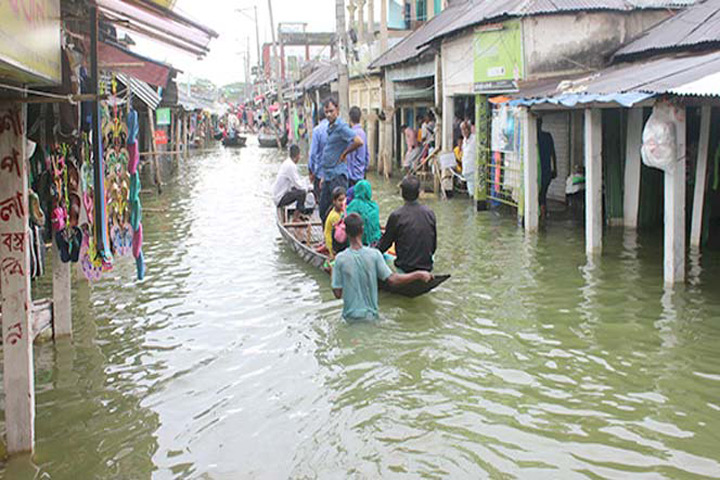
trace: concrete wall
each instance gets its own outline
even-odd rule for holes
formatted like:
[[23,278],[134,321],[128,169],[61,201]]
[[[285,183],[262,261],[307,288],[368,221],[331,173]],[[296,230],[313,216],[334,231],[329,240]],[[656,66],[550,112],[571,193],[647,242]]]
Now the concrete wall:
[[349,96],[351,106],[357,106],[361,108],[366,115],[372,109],[381,109],[382,87],[382,82],[380,76],[365,76],[351,79],[349,83]]
[[441,48],[441,52],[443,92],[443,96],[451,96],[460,94],[465,95],[473,94],[474,74],[473,45],[474,33],[470,33],[448,40],[442,42]]
[[636,37],[641,33],[669,16],[668,11],[646,10],[626,13],[616,12],[587,12],[527,17],[523,21],[523,42],[526,78],[560,74],[564,72],[588,70],[586,68],[602,68],[620,45]]

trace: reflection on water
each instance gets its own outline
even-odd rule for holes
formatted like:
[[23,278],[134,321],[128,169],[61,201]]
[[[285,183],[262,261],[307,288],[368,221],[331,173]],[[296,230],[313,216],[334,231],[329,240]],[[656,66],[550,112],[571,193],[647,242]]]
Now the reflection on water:
[[[32,459],[20,458],[0,466],[6,478],[392,478],[720,478],[720,297],[713,283],[720,271],[716,252],[702,252],[693,282],[670,291],[662,288],[662,236],[630,235],[619,228],[606,232],[603,256],[587,263],[581,230],[567,224],[550,224],[536,236],[526,237],[513,219],[492,213],[476,214],[468,202],[428,200],[439,218],[438,271],[451,271],[454,277],[431,294],[412,300],[381,294],[381,320],[376,324],[348,325],[340,320],[341,303],[333,298],[326,275],[302,263],[282,242],[273,221],[270,189],[282,156],[252,146],[238,151],[223,150],[184,160],[162,196],[144,195],[147,278],[141,285],[133,281],[134,263],[123,260],[113,274],[94,286],[74,284],[74,342],[46,343],[35,347],[37,376],[37,451]],[[401,202],[393,183],[372,179],[383,217]]]

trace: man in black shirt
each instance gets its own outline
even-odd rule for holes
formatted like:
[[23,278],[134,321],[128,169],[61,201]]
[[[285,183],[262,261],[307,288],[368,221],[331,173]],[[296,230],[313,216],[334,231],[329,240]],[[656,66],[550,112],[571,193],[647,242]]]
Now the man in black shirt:
[[433,255],[436,249],[436,219],[432,210],[418,202],[420,183],[416,176],[406,176],[401,183],[402,196],[405,201],[404,205],[392,212],[388,219],[384,233],[380,240],[377,248],[382,252],[387,251],[394,242],[397,257],[395,263],[396,268],[406,274],[417,270],[432,271],[433,267]]

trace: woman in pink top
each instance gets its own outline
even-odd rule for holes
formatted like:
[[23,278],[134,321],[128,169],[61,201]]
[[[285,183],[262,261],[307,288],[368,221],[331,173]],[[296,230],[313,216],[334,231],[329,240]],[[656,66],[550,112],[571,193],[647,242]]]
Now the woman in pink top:
[[417,152],[418,148],[416,132],[415,133],[414,129],[408,126],[403,126],[406,144],[406,153],[402,164],[403,168],[407,169],[411,169],[415,160],[417,156]]

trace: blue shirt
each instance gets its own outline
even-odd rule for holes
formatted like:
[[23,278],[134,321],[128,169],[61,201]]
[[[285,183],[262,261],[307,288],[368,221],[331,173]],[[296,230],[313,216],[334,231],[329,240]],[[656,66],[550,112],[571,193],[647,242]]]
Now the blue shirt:
[[316,170],[321,163],[323,150],[327,141],[327,130],[329,122],[324,118],[313,130],[309,159],[308,164],[308,168],[311,173],[316,174]]
[[337,255],[333,269],[331,285],[333,289],[342,289],[343,307],[343,318],[348,321],[357,320],[369,320],[378,318],[378,279],[385,281],[391,276],[392,272],[386,263],[382,254],[379,250],[363,246],[360,250],[348,248]]
[[346,123],[338,117],[334,123],[328,125],[327,134],[327,140],[322,153],[322,158],[320,166],[320,171],[321,177],[325,180],[329,180],[341,175],[348,176],[348,170],[347,163],[340,160],[341,155],[345,150],[356,135],[356,132]]
[[360,124],[357,124],[352,127],[356,135],[362,139],[364,145],[347,155],[346,159],[347,161],[348,171],[350,180],[357,181],[364,179],[365,173],[369,165],[369,151],[367,147],[367,136]]

